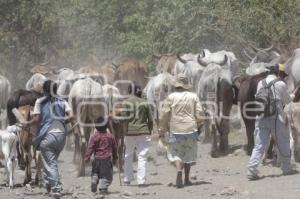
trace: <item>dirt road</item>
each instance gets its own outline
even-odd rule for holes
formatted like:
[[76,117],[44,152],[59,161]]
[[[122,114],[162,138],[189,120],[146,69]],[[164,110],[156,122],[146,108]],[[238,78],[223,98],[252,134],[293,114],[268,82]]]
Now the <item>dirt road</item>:
[[[165,198],[176,199],[186,198],[191,199],[207,198],[226,199],[264,199],[268,198],[277,199],[300,199],[300,174],[291,176],[281,176],[281,169],[270,166],[261,166],[261,174],[265,177],[258,181],[249,182],[246,178],[246,166],[249,158],[241,148],[241,143],[243,144],[244,136],[241,131],[237,131],[231,134],[231,146],[233,151],[229,156],[212,159],[209,155],[210,144],[199,144],[199,156],[198,163],[192,169],[191,173],[193,186],[177,189],[171,186],[175,179],[176,172],[174,167],[168,163],[165,156],[161,155],[156,142],[154,142],[149,155],[148,161],[147,180],[150,186],[142,188],[137,187],[136,182],[129,186],[120,186],[117,171],[114,175],[114,181],[110,188],[111,194],[104,198],[124,198],[163,199]],[[103,198],[101,195],[95,195],[90,192],[90,176],[78,178],[76,176],[75,167],[72,163],[72,152],[64,151],[61,156],[59,164],[64,185],[64,190],[66,194],[63,198],[78,198],[82,199],[91,198]],[[10,190],[3,185],[0,188],[0,199],[22,199],[35,199],[50,198],[44,194],[46,190],[31,186],[21,187]],[[18,184],[22,184],[24,173],[23,171],[17,170],[17,174],[16,179]],[[0,182],[4,182],[4,169],[0,170]],[[86,168],[88,176],[92,167]]]

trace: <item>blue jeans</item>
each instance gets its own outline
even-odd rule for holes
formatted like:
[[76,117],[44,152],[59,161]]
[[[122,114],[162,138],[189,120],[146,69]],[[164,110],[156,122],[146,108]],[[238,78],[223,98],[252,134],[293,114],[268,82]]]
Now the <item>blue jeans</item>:
[[[255,130],[254,134],[255,138],[255,143],[250,160],[248,164],[248,168],[247,175],[258,175],[258,167],[259,165],[267,144],[268,144],[271,134],[275,140],[276,145],[278,149],[281,162],[281,168],[284,173],[289,172],[292,168],[290,160],[291,160],[289,131],[288,130],[284,123],[277,118],[273,116],[274,117],[269,117],[265,118],[257,119],[255,126]],[[275,128],[276,125],[276,130]]]
[[43,163],[43,171],[44,179],[46,186],[51,186],[51,190],[54,192],[58,192],[62,191],[62,185],[60,181],[60,178],[58,168],[58,159],[59,155],[63,149],[65,144],[66,137],[64,133],[56,132],[51,133],[47,133],[47,134],[43,139],[40,144],[40,149],[42,157]]

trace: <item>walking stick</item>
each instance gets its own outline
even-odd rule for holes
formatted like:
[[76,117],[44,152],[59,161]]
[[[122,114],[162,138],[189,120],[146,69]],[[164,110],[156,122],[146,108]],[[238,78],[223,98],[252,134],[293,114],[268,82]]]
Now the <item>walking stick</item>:
[[[120,161],[120,157],[118,154],[118,169],[119,181],[121,187],[122,185],[121,174]],[[119,147],[118,146],[118,148],[119,148]]]

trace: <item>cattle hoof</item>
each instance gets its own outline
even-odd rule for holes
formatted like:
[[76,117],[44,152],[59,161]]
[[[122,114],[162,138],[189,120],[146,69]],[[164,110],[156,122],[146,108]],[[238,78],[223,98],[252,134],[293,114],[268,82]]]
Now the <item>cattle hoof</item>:
[[78,172],[77,175],[77,177],[81,177],[85,176],[85,172]]
[[218,155],[217,151],[212,151],[211,154],[212,159],[213,158],[217,158],[218,156]]
[[26,186],[27,184],[31,184],[32,182],[31,178],[30,180],[24,180],[23,185]]

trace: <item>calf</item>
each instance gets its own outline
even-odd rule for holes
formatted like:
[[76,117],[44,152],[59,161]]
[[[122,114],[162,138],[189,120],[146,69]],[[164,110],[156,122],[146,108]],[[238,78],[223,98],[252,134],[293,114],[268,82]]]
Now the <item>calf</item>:
[[[289,135],[285,135],[290,137],[291,158],[293,162],[300,162],[300,110],[300,102],[293,102],[285,106],[284,112],[286,113],[286,124],[289,129]],[[263,163],[267,163],[266,162],[267,157],[272,157],[275,153],[277,157],[280,152],[277,147],[273,148],[275,143],[273,139],[270,139],[270,146],[268,147],[268,151],[265,151],[264,157],[263,159]],[[273,163],[274,163],[278,166],[280,165],[280,161],[278,160],[276,156],[274,157],[273,158]]]
[[[41,177],[42,161],[40,153],[35,150],[32,146],[32,138],[34,134],[35,134],[37,130],[37,126],[31,125],[31,126],[27,128],[23,128],[19,135],[19,148],[20,152],[25,164],[25,174],[24,185],[31,182],[32,178],[30,177],[32,176],[31,167],[32,157],[35,161],[36,169],[35,184],[39,184]],[[18,108],[19,111],[22,115],[25,120],[30,120],[31,116],[30,117],[31,107],[30,105],[25,105],[27,106],[22,106]]]
[[14,184],[14,172],[17,162],[17,149],[16,145],[18,136],[15,134],[22,129],[21,128],[15,125],[11,126],[10,126],[5,130],[0,130],[0,156],[1,158],[4,163],[7,175],[7,181],[10,188],[13,188]]
[[292,159],[293,161],[300,162],[300,102],[296,102],[295,104],[294,102],[289,104],[285,107],[285,112],[287,115],[287,125],[289,126],[290,132],[290,142]]

